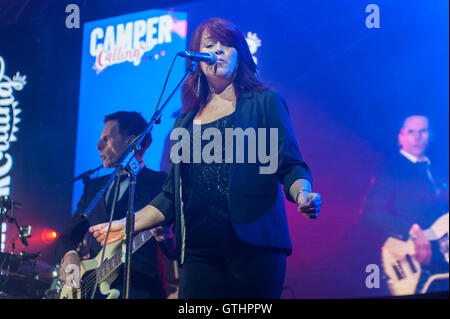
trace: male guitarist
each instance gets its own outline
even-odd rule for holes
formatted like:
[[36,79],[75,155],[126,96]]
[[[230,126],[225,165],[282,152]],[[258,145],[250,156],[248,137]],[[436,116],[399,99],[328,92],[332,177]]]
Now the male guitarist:
[[[437,179],[431,167],[431,160],[425,155],[430,136],[428,117],[421,115],[412,115],[405,119],[398,135],[398,142],[401,150],[392,157],[386,158],[372,185],[365,202],[362,217],[362,224],[378,232],[385,240],[389,237],[394,237],[405,241],[411,238],[414,244],[415,252],[414,259],[424,267],[435,266],[440,257],[437,253],[432,253],[430,242],[424,234],[424,230],[428,229],[439,217],[448,211],[448,192]],[[448,264],[442,268],[435,271],[448,273]],[[448,280],[445,288],[448,290]]]
[[[74,215],[69,225],[59,238],[56,245],[56,254],[62,261],[60,274],[62,281],[66,281],[68,265],[80,265],[80,257],[76,248],[86,235],[87,248],[89,253],[89,258],[94,258],[101,251],[101,246],[87,231],[89,226],[109,221],[115,190],[115,180],[110,186],[90,214],[85,219],[82,215],[99,190],[105,185],[109,178],[105,176],[89,180],[85,185],[84,191]],[[151,239],[132,256],[129,298],[165,298],[162,279],[161,254],[158,254],[157,243],[166,255],[171,255],[171,241],[170,236],[161,236],[161,228],[157,234]],[[147,122],[138,112],[130,112],[120,111],[106,116],[104,120],[104,127],[97,148],[100,152],[104,168],[114,168],[115,164],[131,142],[146,128]],[[141,143],[141,148],[136,154],[136,159],[141,163],[139,172],[136,179],[135,198],[134,204],[136,210],[143,208],[160,192],[166,176],[164,172],[157,172],[146,168],[142,160],[143,154],[151,143],[151,137],[147,136]],[[119,190],[113,218],[121,218],[125,216],[128,206],[128,175],[120,175]],[[123,293],[123,271],[120,271],[119,276],[111,286]]]

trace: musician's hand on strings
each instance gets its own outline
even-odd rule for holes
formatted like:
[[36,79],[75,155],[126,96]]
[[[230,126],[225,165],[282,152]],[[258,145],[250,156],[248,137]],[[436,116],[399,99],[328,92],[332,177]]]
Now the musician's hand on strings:
[[[112,222],[110,231],[108,237],[107,244],[113,243],[123,239],[124,235],[124,231],[125,219],[120,219],[122,220],[117,220]],[[109,223],[103,223],[90,227],[89,230],[100,244],[104,247],[104,243],[108,229]]]
[[415,253],[416,251],[415,258],[420,264],[429,265],[431,261],[432,254],[430,241],[426,237],[419,225],[415,224],[410,228],[410,235],[413,241],[415,248]]

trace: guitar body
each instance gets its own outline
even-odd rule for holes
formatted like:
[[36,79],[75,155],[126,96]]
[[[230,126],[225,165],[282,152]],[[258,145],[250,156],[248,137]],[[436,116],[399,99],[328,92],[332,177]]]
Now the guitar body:
[[[116,299],[121,295],[119,290],[110,288],[111,284],[115,281],[118,276],[118,272],[117,270],[122,264],[122,241],[118,241],[108,245],[99,252],[95,258],[81,261],[79,271],[80,285],[78,286],[74,284],[72,285],[64,284],[60,293],[60,299],[90,299],[97,276],[99,278],[97,282],[98,287],[98,291],[108,299]],[[153,237],[151,231],[142,231],[133,238],[132,253],[136,252],[141,247],[149,240]],[[104,249],[104,261],[101,271],[98,271],[101,261],[103,251]]]
[[420,279],[422,270],[420,264],[414,259],[415,249],[414,244],[412,240],[404,241],[390,237],[385,243],[382,249],[382,265],[385,273],[389,278],[387,282],[392,295],[396,296],[414,294]]
[[[385,273],[389,279],[387,282],[392,295],[396,296],[407,295],[411,295],[417,293],[426,293],[432,282],[436,280],[447,279],[449,273],[443,273],[430,275],[424,270],[419,262],[414,258],[415,252],[415,247],[412,240],[404,241],[391,237],[387,239],[382,248],[382,265]],[[439,218],[430,228],[424,231],[425,236],[430,242],[432,246],[432,255],[439,255],[443,258],[438,258],[439,262],[449,264],[449,212]]]
[[[100,266],[103,248],[95,258],[81,261],[80,266],[80,275],[79,273],[81,287],[77,287],[73,285],[74,287],[64,284],[61,290],[60,299],[90,299],[95,282],[97,269]],[[110,286],[118,276],[117,271],[113,271],[110,275],[103,280],[98,282],[98,289],[102,295],[106,296],[106,299],[117,299],[120,295],[119,290],[110,288]],[[113,256],[121,251],[121,241],[105,246],[104,265]]]

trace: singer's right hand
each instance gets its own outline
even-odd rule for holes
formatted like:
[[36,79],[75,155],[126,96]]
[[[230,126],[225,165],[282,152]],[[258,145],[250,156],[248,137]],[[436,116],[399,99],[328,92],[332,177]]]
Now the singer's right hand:
[[[124,235],[124,231],[125,219],[120,219],[122,220],[117,220],[112,222],[110,232],[108,237],[107,244],[113,243],[123,239]],[[109,223],[102,223],[89,228],[89,232],[91,232],[98,242],[103,246],[107,232]]]

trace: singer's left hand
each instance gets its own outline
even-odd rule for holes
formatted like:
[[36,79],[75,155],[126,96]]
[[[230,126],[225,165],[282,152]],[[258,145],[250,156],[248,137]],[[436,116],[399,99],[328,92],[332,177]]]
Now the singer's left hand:
[[171,233],[170,229],[167,229],[161,226],[158,226],[158,227],[151,229],[150,228],[150,232],[154,237],[157,242],[163,242],[166,240],[167,240],[171,239],[173,234]]
[[298,211],[304,215],[306,217],[310,219],[314,219],[317,218],[321,208],[322,203],[321,196],[321,194],[304,191],[303,191],[299,194],[297,203],[298,205]]

